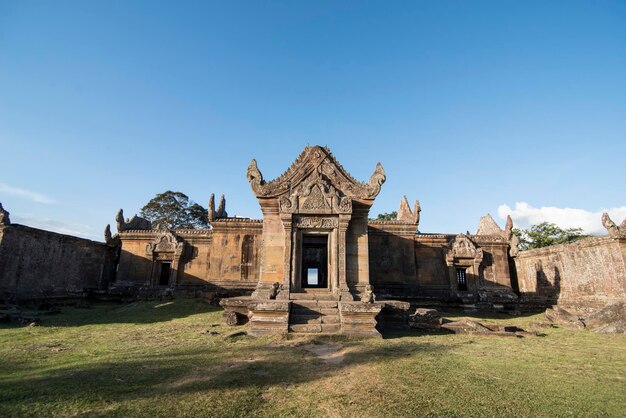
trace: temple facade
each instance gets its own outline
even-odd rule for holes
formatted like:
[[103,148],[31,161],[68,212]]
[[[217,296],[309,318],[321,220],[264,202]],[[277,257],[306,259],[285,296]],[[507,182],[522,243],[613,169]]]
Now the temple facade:
[[255,335],[290,332],[324,332],[377,337],[381,323],[396,321],[406,326],[406,310],[411,306],[428,306],[494,309],[542,309],[556,304],[581,313],[626,300],[626,219],[619,226],[604,213],[601,220],[609,235],[585,238],[572,243],[519,252],[510,217],[503,230],[488,214],[481,218],[476,233],[446,234],[420,233],[421,206],[417,200],[412,210],[406,197],[402,197],[396,220],[371,220],[369,212],[387,177],[382,165],[378,164],[367,182],[355,180],[338,162],[327,147],[307,147],[282,176],[266,182],[254,159],[245,173],[264,217],[260,220],[228,216],[223,195],[216,207],[213,194],[208,204],[209,229],[160,229],[138,216],[126,220],[121,209],[117,216],[117,234],[107,226],[103,243],[11,223],[9,212],[0,205],[0,295],[6,300],[48,300],[52,298],[116,298],[155,297],[205,294],[221,300],[228,324],[250,323],[250,332]]
[[197,286],[228,296],[239,296],[222,302],[232,322],[251,321],[257,334],[288,331],[317,332],[373,333],[378,314],[386,308],[399,307],[390,300],[418,299],[469,304],[500,305],[517,300],[511,278],[512,223],[503,231],[490,216],[484,217],[476,234],[421,234],[418,230],[421,207],[417,201],[412,212],[406,197],[402,198],[397,220],[379,221],[369,219],[369,212],[387,177],[382,165],[378,163],[368,182],[357,181],[337,161],[328,148],[315,146],[306,148],[284,174],[274,180],[265,181],[254,159],[247,170],[247,179],[264,215],[262,220],[227,217],[223,197],[216,211],[213,196],[209,206],[210,230],[156,230],[140,218],[124,221],[123,215],[118,216],[118,235],[107,239],[111,246],[120,246],[119,264],[115,285],[182,289]]

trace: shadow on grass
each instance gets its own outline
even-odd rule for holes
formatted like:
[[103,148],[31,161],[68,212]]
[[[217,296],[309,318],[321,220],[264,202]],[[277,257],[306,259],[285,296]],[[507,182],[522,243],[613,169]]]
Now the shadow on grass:
[[73,307],[63,307],[57,314],[38,310],[32,307],[22,307],[15,313],[25,319],[24,324],[8,323],[0,323],[0,329],[16,328],[27,326],[30,320],[36,320],[42,327],[68,327],[92,324],[124,323],[145,324],[163,322],[198,314],[220,311],[221,308],[210,305],[198,299],[177,299],[170,301],[143,301],[128,303],[121,303],[99,302],[92,304],[89,309],[81,309]]
[[[268,344],[240,347],[224,339],[222,344],[212,348],[181,351],[172,354],[131,356],[122,360],[104,362],[88,365],[75,365],[48,370],[23,370],[17,377],[6,376],[0,379],[0,404],[17,407],[24,402],[36,402],[41,404],[76,401],[87,403],[132,401],[140,398],[213,392],[220,397],[219,390],[263,390],[271,386],[287,388],[335,375],[348,367],[367,364],[375,364],[409,356],[416,352],[429,353],[438,353],[450,350],[449,346],[428,343],[418,344],[410,342],[396,344],[392,347],[363,341],[351,341],[346,344],[349,350],[343,362],[336,364],[326,363],[298,345]],[[312,343],[325,343],[322,338]],[[246,340],[252,337],[241,337]]]

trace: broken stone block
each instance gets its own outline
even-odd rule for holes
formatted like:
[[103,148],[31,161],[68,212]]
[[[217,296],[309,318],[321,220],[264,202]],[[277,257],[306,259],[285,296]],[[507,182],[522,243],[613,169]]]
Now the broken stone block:
[[626,307],[624,302],[620,302],[608,306],[592,314],[588,317],[584,321],[587,328],[597,333],[624,333],[626,330]]
[[480,323],[466,318],[459,319],[461,320],[446,323],[441,325],[441,328],[445,329],[452,332],[456,334],[480,334],[487,335],[493,333],[493,331],[487,327]]
[[545,318],[549,321],[553,323],[561,324],[573,328],[585,328],[585,325],[578,316],[573,314],[559,306],[555,305],[545,311]]
[[439,330],[443,322],[443,320],[436,309],[417,308],[414,314],[409,316],[409,326],[412,328],[422,330]]
[[223,315],[225,324],[230,326],[234,326],[239,324],[238,316],[236,312],[232,311],[224,311]]

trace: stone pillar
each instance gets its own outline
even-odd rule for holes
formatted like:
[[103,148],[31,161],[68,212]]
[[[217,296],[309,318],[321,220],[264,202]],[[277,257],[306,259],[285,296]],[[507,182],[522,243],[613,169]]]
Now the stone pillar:
[[295,242],[294,237],[292,214],[284,214],[280,216],[284,229],[284,237],[285,241],[284,248],[284,270],[283,275],[282,288],[278,296],[279,299],[289,299],[289,293],[291,289],[291,278],[292,272],[295,267],[292,262],[293,258],[293,246]]
[[349,289],[346,276],[346,235],[350,219],[350,215],[339,215],[339,221],[337,237],[338,245],[338,253],[337,257],[338,265],[338,280],[340,295],[340,300],[345,301],[353,301],[354,298]]

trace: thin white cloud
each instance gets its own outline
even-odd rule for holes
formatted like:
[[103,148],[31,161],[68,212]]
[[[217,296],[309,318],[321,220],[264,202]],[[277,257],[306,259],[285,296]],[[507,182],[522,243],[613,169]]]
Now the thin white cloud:
[[525,202],[516,202],[514,210],[509,205],[503,204],[498,207],[497,214],[500,219],[506,219],[506,215],[510,215],[516,228],[526,229],[533,225],[545,222],[553,223],[564,229],[569,228],[582,228],[585,233],[596,235],[603,235],[607,234],[606,229],[602,226],[601,219],[602,212],[608,212],[613,221],[619,225],[626,216],[626,206],[614,208],[602,209],[597,212],[593,212],[581,209],[573,208],[545,207],[536,208]]
[[37,203],[48,204],[52,204],[57,203],[53,199],[40,193],[24,189],[13,187],[3,183],[0,183],[0,194],[4,194],[21,198],[29,200]]
[[11,215],[11,222],[28,226],[58,233],[86,238],[88,239],[102,241],[102,237],[94,233],[93,228],[87,225],[73,223],[69,223],[48,218],[41,218],[33,216],[15,216]]

